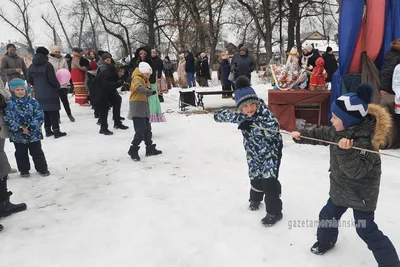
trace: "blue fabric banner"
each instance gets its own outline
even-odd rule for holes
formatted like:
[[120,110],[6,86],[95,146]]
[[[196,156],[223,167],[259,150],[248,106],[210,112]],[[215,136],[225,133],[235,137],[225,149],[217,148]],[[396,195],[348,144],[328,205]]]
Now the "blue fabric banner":
[[[364,0],[342,0],[340,9],[339,32],[339,65],[337,70],[333,76],[330,99],[330,104],[334,102],[341,94],[342,75],[347,72],[352,58],[357,40],[361,29],[362,21],[364,10]],[[331,112],[329,107],[329,122],[331,117]],[[393,0],[398,1],[400,0]]]

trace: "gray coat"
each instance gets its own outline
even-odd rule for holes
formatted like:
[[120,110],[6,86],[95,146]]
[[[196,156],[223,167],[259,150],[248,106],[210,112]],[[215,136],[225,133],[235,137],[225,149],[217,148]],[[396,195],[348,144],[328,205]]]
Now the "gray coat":
[[60,85],[56,77],[54,68],[52,64],[48,62],[48,57],[44,55],[40,54],[35,54],[33,58],[32,64],[29,68],[28,73],[28,81],[34,88],[35,98],[39,103],[43,111],[58,111],[61,109],[60,104],[58,89],[60,89]]
[[[22,58],[16,55],[12,55],[12,56],[7,52],[2,59],[1,62],[0,72],[5,75],[6,75],[7,79],[8,82],[14,78],[18,78],[25,79],[25,76],[27,72],[26,64]],[[22,69],[23,74],[17,73],[16,71],[17,67]]]
[[[376,209],[378,199],[381,175],[381,155],[353,149],[344,150],[335,145],[330,145],[330,189],[329,194],[332,201],[335,205],[351,208],[361,211],[371,212]],[[369,104],[369,113],[360,124],[340,132],[336,132],[333,127],[314,128],[309,130],[300,130],[301,135],[305,137],[310,137],[337,143],[341,138],[354,139],[354,146],[376,151],[385,144],[391,127],[391,118],[388,112],[383,108],[377,105]],[[325,143],[302,139],[297,143],[319,145],[326,145]]]
[[[7,155],[6,154],[4,150],[5,142],[5,140],[8,136],[8,129],[5,124],[4,119],[4,115],[3,110],[0,110],[0,180],[1,180],[8,175],[11,170],[11,167],[8,161]],[[10,96],[10,94],[7,88],[5,88],[3,83],[0,79],[0,94],[1,94],[8,100]]]

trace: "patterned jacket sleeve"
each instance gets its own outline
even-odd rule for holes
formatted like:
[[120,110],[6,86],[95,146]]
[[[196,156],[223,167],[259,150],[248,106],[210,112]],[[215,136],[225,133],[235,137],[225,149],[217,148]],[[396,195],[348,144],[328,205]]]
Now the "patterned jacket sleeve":
[[14,111],[12,105],[13,105],[12,102],[9,102],[6,107],[5,109],[4,120],[8,127],[11,132],[18,132],[18,131],[22,132],[22,125],[20,125],[17,121],[17,112]]
[[34,111],[32,120],[29,126],[31,132],[32,131],[36,131],[40,130],[42,124],[44,120],[44,113],[42,109],[40,107],[39,102],[33,99],[32,98],[32,103]]
[[[324,127],[308,129],[309,130],[300,130],[301,135],[305,137],[309,137],[322,140],[329,141],[333,142],[335,137],[335,131],[333,127],[324,126]],[[292,139],[297,143],[305,144],[318,145],[322,145],[326,146],[329,145],[328,143],[310,140],[302,138],[302,139],[298,140]]]
[[245,120],[245,115],[237,111],[236,111],[229,109],[222,109],[224,110],[219,110],[215,112],[214,116],[214,120],[217,122],[226,123],[235,123],[239,124]]
[[271,130],[269,133],[268,130],[265,130],[266,135],[276,135],[277,131],[278,133],[280,129],[280,126],[278,120],[274,114],[269,110],[266,107],[263,112],[263,116],[262,127]]

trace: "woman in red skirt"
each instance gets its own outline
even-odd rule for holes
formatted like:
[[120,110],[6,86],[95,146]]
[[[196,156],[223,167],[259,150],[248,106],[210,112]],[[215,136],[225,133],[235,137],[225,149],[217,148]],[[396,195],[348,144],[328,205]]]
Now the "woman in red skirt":
[[75,95],[75,103],[82,105],[89,105],[88,102],[88,91],[85,84],[87,68],[85,66],[81,66],[80,61],[81,61],[82,53],[82,49],[78,48],[74,48],[73,56],[71,66],[71,78],[73,83]]

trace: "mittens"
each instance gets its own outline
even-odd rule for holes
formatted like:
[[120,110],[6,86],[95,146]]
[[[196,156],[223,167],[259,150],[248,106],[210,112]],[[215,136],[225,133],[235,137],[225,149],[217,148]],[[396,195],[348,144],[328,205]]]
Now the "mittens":
[[248,131],[246,132],[250,132],[252,127],[251,126],[253,125],[253,121],[247,120],[243,121],[238,127],[238,129]]

